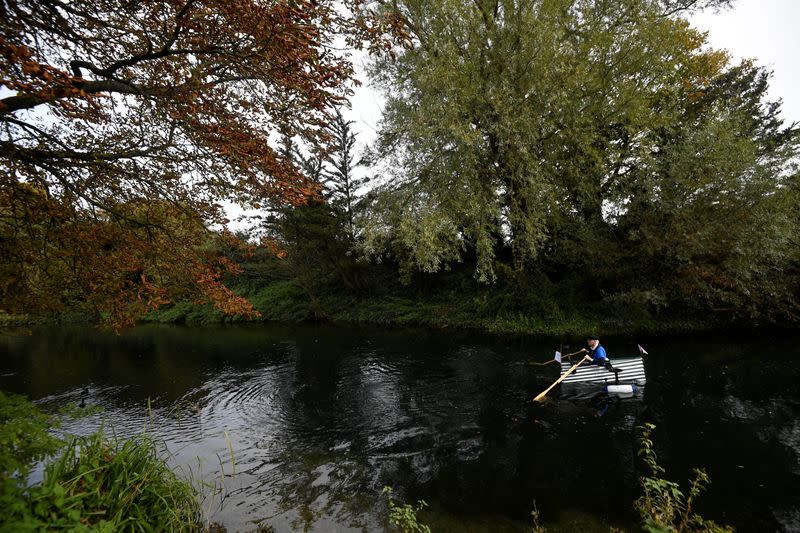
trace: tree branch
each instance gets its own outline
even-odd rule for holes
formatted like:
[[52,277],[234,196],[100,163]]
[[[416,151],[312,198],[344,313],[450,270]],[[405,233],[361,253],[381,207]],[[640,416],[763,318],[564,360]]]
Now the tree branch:
[[[88,94],[96,94],[105,92],[127,94],[142,96],[164,96],[174,91],[175,87],[143,87],[119,80],[109,80],[89,81],[75,80],[74,87]],[[63,98],[70,98],[70,94],[61,95],[50,93],[41,93],[17,95],[4,98],[0,101],[0,116],[22,110],[31,109],[40,105],[54,102]]]

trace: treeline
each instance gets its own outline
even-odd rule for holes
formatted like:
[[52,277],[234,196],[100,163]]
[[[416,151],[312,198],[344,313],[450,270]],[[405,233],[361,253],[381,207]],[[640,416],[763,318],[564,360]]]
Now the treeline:
[[[89,94],[84,114],[69,110],[68,101],[15,97],[5,105],[53,105],[61,121],[51,133],[39,131],[9,111],[0,115],[8,124],[2,161],[9,170],[0,190],[3,310],[59,311],[82,306],[121,327],[157,307],[153,320],[333,320],[468,327],[496,331],[538,331],[702,328],[729,325],[795,325],[800,317],[800,179],[798,168],[799,128],[780,119],[780,103],[767,100],[769,72],[749,61],[735,64],[684,19],[691,8],[727,6],[727,1],[631,0],[622,3],[566,0],[397,1],[390,4],[354,3],[359,10],[316,40],[304,33],[307,23],[327,29],[324,16],[289,27],[284,45],[301,33],[306,52],[295,58],[260,25],[250,52],[239,49],[240,16],[232,12],[230,43],[202,33],[214,51],[200,67],[178,61],[183,52],[137,58],[124,71],[139,91],[116,104],[129,111],[118,120]],[[335,109],[343,103],[351,64],[322,48],[342,36],[365,38],[375,53],[369,74],[387,99],[377,141],[365,150],[358,146],[350,123]],[[251,232],[236,237],[208,230],[221,223],[220,198],[261,210],[262,217]],[[152,14],[154,29],[165,15],[178,37],[193,41],[182,19],[196,17],[201,29],[206,12],[187,4],[186,12]],[[96,50],[98,64],[129,65],[122,57],[149,46],[127,43],[114,50]],[[76,126],[88,132],[77,147],[42,150]],[[48,55],[19,45],[7,70],[32,76],[21,59]],[[168,94],[157,91],[164,71],[172,72],[186,90]],[[224,90],[207,93],[193,83],[201,66]],[[227,61],[228,53],[241,58],[241,74],[228,79],[215,61]],[[119,128],[117,151],[99,133],[104,120]],[[288,61],[282,78],[271,77],[270,57]],[[76,66],[85,76],[114,77],[112,70]],[[22,29],[58,41],[47,24]],[[295,67],[309,75],[299,80],[285,73]],[[80,87],[84,79],[72,76],[62,81]],[[109,32],[118,27],[109,11]]]
[[[331,141],[324,156],[297,149],[288,138],[284,144],[306,174],[325,187],[325,200],[273,212],[259,230],[279,255],[258,247],[252,256],[227,252],[245,271],[232,282],[266,318],[348,320],[472,327],[500,331],[558,331],[585,328],[671,330],[741,325],[796,324],[800,316],[800,179],[798,175],[798,127],[781,123],[780,103],[767,100],[769,72],[749,61],[733,65],[726,53],[708,48],[705,35],[692,28],[677,9],[652,0],[624,2],[423,2],[407,0],[396,3],[410,44],[373,63],[371,74],[385,89],[386,106],[379,138],[363,160],[356,159],[352,125],[339,115],[329,130]],[[354,179],[376,173],[371,185]]]

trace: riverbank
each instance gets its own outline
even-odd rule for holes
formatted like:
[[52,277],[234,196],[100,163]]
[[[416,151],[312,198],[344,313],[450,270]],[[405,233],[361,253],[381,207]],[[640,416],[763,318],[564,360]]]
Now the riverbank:
[[[250,294],[244,294],[253,304],[260,316],[251,320],[224,314],[210,305],[185,301],[165,305],[143,317],[141,323],[178,324],[201,326],[219,324],[254,323],[324,323],[343,326],[368,325],[387,327],[423,327],[442,330],[454,330],[501,335],[535,335],[556,336],[581,335],[588,331],[604,335],[632,334],[643,335],[664,335],[687,334],[729,330],[739,326],[719,321],[694,317],[640,317],[579,314],[555,309],[550,313],[501,312],[488,314],[478,302],[459,300],[459,296],[425,299],[395,295],[372,299],[344,298],[328,298],[314,305],[296,288],[287,282]],[[97,324],[102,322],[102,315],[77,309],[45,316],[0,314],[0,328],[12,328],[46,324]]]
[[[0,531],[17,531],[68,530],[73,531],[204,531],[199,492],[190,481],[179,477],[169,466],[162,446],[147,433],[124,440],[105,435],[101,430],[82,437],[58,435],[59,415],[46,413],[23,396],[7,395],[0,390],[0,505],[4,510],[0,522]],[[43,477],[39,483],[29,484],[29,476],[37,462],[42,462]],[[72,405],[68,416],[81,416],[84,411]]]
[[[656,317],[628,306],[613,313],[607,306],[599,306],[585,313],[571,311],[555,304],[526,312],[506,303],[510,298],[503,291],[481,290],[469,294],[455,290],[432,293],[387,294],[368,298],[338,295],[332,295],[312,300],[299,287],[288,281],[279,281],[243,295],[252,302],[260,317],[249,322],[276,322],[291,323],[320,322],[338,325],[374,325],[386,327],[425,327],[435,329],[460,330],[501,335],[543,335],[552,336],[581,335],[590,330],[604,335],[627,334],[643,334],[656,335],[698,333],[730,328],[729,324],[715,320],[696,317]],[[180,302],[149,313],[142,321],[150,323],[198,325],[248,322],[240,317],[225,315],[209,305]]]
[[[417,288],[395,287],[367,294],[342,291],[328,291],[312,295],[291,280],[273,280],[265,284],[234,286],[235,292],[249,300],[258,314],[257,318],[246,319],[241,316],[226,315],[209,304],[183,301],[164,305],[141,318],[141,323],[176,324],[199,326],[219,324],[254,323],[282,323],[287,324],[320,323],[341,326],[419,327],[500,335],[573,336],[594,332],[601,335],[676,335],[739,331],[757,331],[766,328],[784,329],[788,325],[766,324],[718,314],[672,311],[652,312],[646,303],[633,298],[629,301],[602,301],[584,306],[572,299],[521,297],[514,289],[499,287],[439,288],[428,290]],[[101,314],[78,305],[58,313],[47,315],[11,315],[0,312],[0,329],[41,324],[99,324],[104,320]]]

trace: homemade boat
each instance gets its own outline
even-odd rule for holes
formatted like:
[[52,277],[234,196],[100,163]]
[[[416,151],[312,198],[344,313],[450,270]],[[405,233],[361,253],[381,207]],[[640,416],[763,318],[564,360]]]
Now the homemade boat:
[[[640,355],[629,357],[618,357],[610,360],[614,370],[610,370],[600,366],[584,363],[563,379],[562,384],[586,383],[591,384],[602,384],[605,391],[609,393],[635,393],[639,387],[646,383],[646,377],[643,359]],[[561,361],[561,375],[565,375],[576,362]]]

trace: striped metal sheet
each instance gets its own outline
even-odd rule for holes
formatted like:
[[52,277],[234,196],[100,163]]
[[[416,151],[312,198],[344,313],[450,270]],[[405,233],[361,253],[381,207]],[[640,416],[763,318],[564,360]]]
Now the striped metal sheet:
[[[619,383],[629,383],[644,384],[646,381],[644,366],[642,357],[617,358],[610,359],[614,367],[622,370],[619,374]],[[580,382],[597,383],[614,383],[615,380],[614,373],[596,365],[588,365],[585,363],[580,366],[571,374],[564,379],[562,383],[576,383]],[[574,363],[565,362],[561,362],[561,373],[562,375],[569,370]]]

